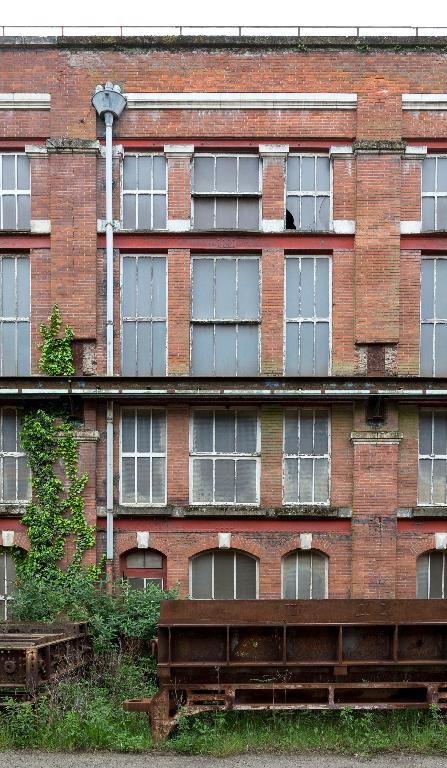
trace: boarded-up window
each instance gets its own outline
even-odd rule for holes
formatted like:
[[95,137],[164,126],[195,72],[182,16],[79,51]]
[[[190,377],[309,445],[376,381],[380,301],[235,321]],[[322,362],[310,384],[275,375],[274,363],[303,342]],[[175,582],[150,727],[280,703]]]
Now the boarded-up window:
[[0,157],[0,229],[7,230],[30,230],[31,209],[30,166],[28,157],[24,154],[2,153]]
[[447,376],[447,258],[423,258],[421,265],[421,289],[420,312],[421,321],[420,338],[420,374],[426,376]]
[[166,415],[164,409],[146,408],[123,408],[121,418],[121,500],[123,504],[153,505],[166,503]]
[[25,376],[30,374],[30,263],[28,257],[2,256],[0,260],[0,376]]
[[192,298],[191,367],[193,375],[203,376],[245,376],[259,374],[259,334],[260,304],[259,259],[251,257],[197,257],[192,260]]
[[260,174],[259,156],[247,155],[204,155],[195,155],[193,170],[193,220],[195,229],[232,229],[259,230]]
[[422,171],[422,226],[423,230],[447,230],[447,156],[435,156],[431,155],[423,160]]
[[419,466],[418,505],[445,505],[447,501],[446,487],[447,469],[447,412],[443,410],[421,410],[419,420]]
[[256,504],[259,500],[258,478],[259,452],[258,418],[256,409],[241,409],[195,410],[192,415],[191,444],[192,504]]
[[446,556],[445,552],[439,551],[432,551],[422,554],[417,560],[417,598],[441,599],[447,597],[447,579]]
[[328,374],[330,358],[330,315],[331,311],[330,290],[330,259],[326,257],[315,257],[304,256],[286,258],[286,295],[285,302],[286,322],[285,375],[300,376],[323,376]]
[[191,596],[195,599],[237,599],[248,600],[257,598],[257,563],[256,559],[246,554],[230,550],[217,550],[196,556],[190,562],[190,588]]
[[322,599],[327,598],[327,581],[328,559],[325,555],[313,550],[297,550],[283,558],[282,586],[283,598],[288,599]]
[[122,323],[122,375],[154,376],[166,374],[166,257],[162,256],[131,255],[122,257],[122,290],[121,301]]
[[122,574],[131,588],[143,590],[150,585],[155,585],[163,589],[166,581],[166,559],[161,553],[151,549],[144,549],[136,549],[122,556]]
[[22,427],[22,412],[18,409],[4,406],[0,411],[0,501],[13,503],[25,502],[31,498],[31,477],[29,464],[20,442],[19,434]]
[[302,408],[303,409],[286,409],[285,414],[284,445],[284,503],[329,504],[329,414],[327,410]]
[[164,156],[143,154],[126,154],[123,161],[122,215],[123,229],[142,230],[166,229],[167,191],[167,183],[166,160]]
[[287,167],[286,228],[307,231],[328,231],[330,226],[330,196],[331,192],[330,169],[329,156],[292,154],[288,156]]

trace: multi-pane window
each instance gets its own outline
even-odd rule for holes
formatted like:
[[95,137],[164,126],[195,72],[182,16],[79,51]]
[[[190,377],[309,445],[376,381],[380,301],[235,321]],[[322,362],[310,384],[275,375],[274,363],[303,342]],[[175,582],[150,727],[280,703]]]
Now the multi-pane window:
[[294,155],[288,156],[287,167],[286,220],[286,229],[292,229],[308,231],[328,231],[330,226],[330,198],[331,194],[330,171],[330,162],[328,156],[312,155]]
[[321,256],[315,257],[286,257],[286,292],[285,307],[286,317],[285,374],[295,376],[328,375],[330,362],[330,328],[331,318],[330,281],[330,258]]
[[328,410],[301,408],[299,409],[286,409],[284,425],[284,503],[329,504],[329,415]]
[[421,303],[420,358],[420,374],[427,376],[447,376],[447,258],[423,258],[421,265]]
[[260,162],[258,156],[244,155],[195,155],[193,173],[194,229],[237,229],[259,230],[260,174]]
[[5,153],[0,155],[0,229],[7,230],[21,230],[30,229],[31,207],[30,172],[29,158],[24,154]]
[[166,161],[165,156],[136,154],[137,155],[125,155],[123,162],[122,215],[124,229],[149,230],[166,228],[167,194],[167,180]]
[[417,598],[443,599],[447,597],[447,578],[446,553],[441,551],[433,551],[422,554],[417,560]]
[[166,503],[166,415],[164,409],[146,408],[123,408],[121,423],[121,502],[125,504],[153,505]]
[[190,593],[193,599],[257,599],[257,560],[246,554],[230,550],[218,550],[198,555],[192,559],[190,565]]
[[191,472],[192,482],[191,497],[192,503],[231,504],[257,504],[259,499],[258,478],[259,448],[258,417],[256,409],[225,409],[212,410],[200,409],[193,411],[191,431]]
[[25,257],[3,256],[0,260],[0,375],[7,376],[26,375],[30,374],[30,267],[29,258]]
[[121,302],[122,324],[122,375],[154,376],[166,374],[166,258],[162,256],[129,256],[122,258],[122,297]]
[[30,468],[24,451],[21,445],[19,436],[22,426],[22,414],[20,410],[10,407],[2,407],[0,411],[0,501],[13,503],[25,502],[31,497],[31,489]]
[[421,410],[419,420],[419,470],[418,501],[419,505],[445,505],[447,501],[446,487],[447,469],[447,411],[440,410],[426,411]]
[[253,257],[198,257],[192,259],[192,298],[191,367],[193,375],[226,376],[256,375],[259,371],[259,333],[260,305],[259,260]]
[[327,599],[327,584],[328,558],[323,554],[313,550],[297,550],[282,558],[282,596],[286,599]]
[[163,590],[166,577],[166,558],[160,553],[151,549],[137,549],[126,555],[123,566],[123,576],[127,581],[131,588],[143,590],[150,585],[155,585]]
[[423,230],[443,230],[447,229],[447,156],[429,156],[423,160],[422,171],[422,226]]
[[0,548],[0,621],[10,618],[9,614],[13,597],[12,593],[13,591],[16,574],[14,561],[10,553],[4,548]]

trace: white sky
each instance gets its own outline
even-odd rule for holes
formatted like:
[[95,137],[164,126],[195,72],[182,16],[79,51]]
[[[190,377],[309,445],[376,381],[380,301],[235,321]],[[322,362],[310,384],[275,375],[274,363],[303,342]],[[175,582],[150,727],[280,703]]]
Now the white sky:
[[152,26],[157,25],[303,25],[352,25],[447,26],[447,8],[441,0],[374,0],[367,3],[353,0],[319,0],[315,2],[306,2],[298,0],[269,0],[263,3],[259,0],[160,0],[107,0],[100,2],[92,0],[73,0],[69,3],[58,0],[22,0],[15,4],[3,0],[1,4],[0,25],[104,25]]

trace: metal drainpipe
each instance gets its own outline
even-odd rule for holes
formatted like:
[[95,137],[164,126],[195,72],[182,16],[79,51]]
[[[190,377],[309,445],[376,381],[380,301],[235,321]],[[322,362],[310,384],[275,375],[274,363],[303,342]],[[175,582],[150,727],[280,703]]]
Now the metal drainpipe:
[[[122,94],[119,86],[108,82],[104,86],[98,85],[92,98],[92,103],[100,118],[104,118],[106,137],[106,339],[107,361],[107,375],[112,377],[114,372],[113,359],[114,316],[113,285],[113,137],[113,120],[119,118],[127,103],[126,97]],[[106,533],[106,556],[108,561],[112,563],[114,553],[113,534],[113,400],[107,400],[106,430],[106,510],[107,514]]]

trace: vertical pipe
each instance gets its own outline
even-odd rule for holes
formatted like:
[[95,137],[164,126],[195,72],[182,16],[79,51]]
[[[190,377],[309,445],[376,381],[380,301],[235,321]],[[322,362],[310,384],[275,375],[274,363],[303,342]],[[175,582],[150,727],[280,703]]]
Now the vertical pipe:
[[106,554],[107,560],[113,560],[114,549],[113,542],[113,409],[113,401],[109,400],[107,404],[106,429],[106,512],[107,516],[106,537]]
[[106,295],[107,312],[106,323],[107,370],[107,376],[113,375],[113,267],[113,204],[112,191],[113,189],[112,164],[113,142],[112,137],[113,115],[111,112],[106,112],[104,117],[105,121],[106,135]]

